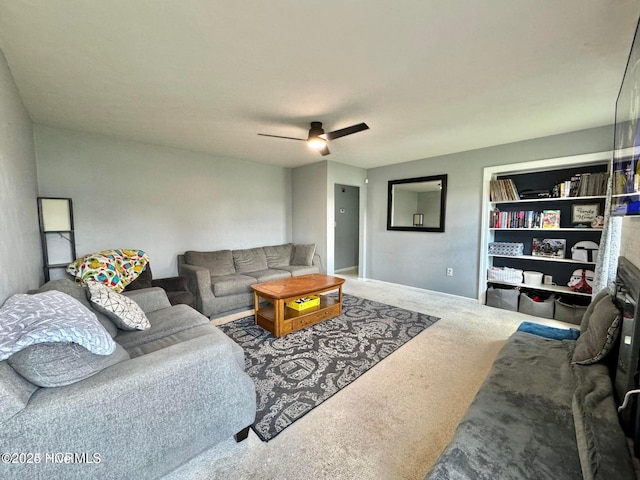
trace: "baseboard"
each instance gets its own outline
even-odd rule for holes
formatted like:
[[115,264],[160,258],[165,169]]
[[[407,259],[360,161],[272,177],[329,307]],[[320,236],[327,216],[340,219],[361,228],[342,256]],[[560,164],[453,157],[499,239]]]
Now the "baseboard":
[[474,297],[467,297],[459,295],[436,291],[421,288],[408,285],[401,284],[385,281],[363,277],[364,278],[358,277],[358,281],[374,283],[382,285],[386,285],[404,288],[417,292],[434,294],[446,296],[458,299],[468,300],[472,300],[479,303],[478,299]]
[[342,268],[340,269],[334,270],[334,273],[339,273],[354,270],[358,271],[358,265],[354,265],[354,266]]

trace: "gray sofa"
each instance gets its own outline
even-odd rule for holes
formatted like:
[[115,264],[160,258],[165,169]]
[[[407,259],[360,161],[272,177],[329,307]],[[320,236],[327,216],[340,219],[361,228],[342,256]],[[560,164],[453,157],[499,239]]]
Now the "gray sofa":
[[296,245],[289,243],[285,244],[238,250],[223,250],[207,252],[188,251],[178,257],[178,269],[179,275],[186,278],[190,290],[195,296],[196,309],[203,314],[210,317],[234,310],[253,306],[253,294],[250,285],[262,282],[321,272],[321,259],[315,252],[315,245]]
[[[609,366],[602,362],[603,355],[584,355],[585,349],[597,350],[596,343],[604,341],[608,350],[612,349],[611,340],[620,326],[620,316],[608,325],[595,322],[604,295],[596,298],[585,317],[578,340],[544,338],[539,334],[517,331],[508,340],[499,353],[488,376],[458,427],[452,440],[425,478],[431,480],[468,479],[568,480],[579,479],[621,480],[636,479],[625,435],[618,419]],[[598,329],[606,336],[594,341],[593,329]],[[604,299],[602,305],[612,311]]]
[[0,465],[0,479],[17,479],[140,479],[157,478],[171,471],[206,449],[234,435],[238,441],[244,439],[255,416],[256,407],[255,386],[244,370],[244,354],[241,348],[195,310],[185,305],[172,306],[161,288],[142,289],[127,293],[144,311],[152,326],[145,331],[120,331],[111,320],[91,306],[83,288],[66,279],[48,282],[37,291],[59,290],[71,296],[93,311],[117,344],[118,362],[86,378],[64,386],[39,387],[28,381],[11,366],[12,357],[0,363],[0,453],[25,454],[5,457]]

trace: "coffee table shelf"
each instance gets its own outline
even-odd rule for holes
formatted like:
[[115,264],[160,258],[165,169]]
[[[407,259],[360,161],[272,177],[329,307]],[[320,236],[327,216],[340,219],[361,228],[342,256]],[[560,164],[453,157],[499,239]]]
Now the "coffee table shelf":
[[[289,333],[315,324],[327,319],[340,315],[340,304],[338,300],[321,294],[320,299],[320,305],[300,311],[284,306],[284,319],[282,327],[282,334]],[[256,316],[257,324],[270,331],[274,331],[275,313],[275,309],[273,304],[267,304],[259,309]]]
[[[256,323],[279,337],[337,316],[342,313],[342,285],[345,279],[318,274],[304,276],[253,285]],[[320,295],[320,304],[300,311],[287,307],[286,302],[313,294],[321,294],[333,290],[338,290],[338,298],[325,295]],[[270,303],[260,305],[259,299],[266,300]]]

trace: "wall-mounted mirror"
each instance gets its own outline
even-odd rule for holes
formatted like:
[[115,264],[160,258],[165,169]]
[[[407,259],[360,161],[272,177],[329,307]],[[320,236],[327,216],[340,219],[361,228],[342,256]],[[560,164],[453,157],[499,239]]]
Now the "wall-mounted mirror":
[[447,182],[447,174],[432,176],[388,181],[388,201],[387,230],[444,232],[445,222],[445,213]]

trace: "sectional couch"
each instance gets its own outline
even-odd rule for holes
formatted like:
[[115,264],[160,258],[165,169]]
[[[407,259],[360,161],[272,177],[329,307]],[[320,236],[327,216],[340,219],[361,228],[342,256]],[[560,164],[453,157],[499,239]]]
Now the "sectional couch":
[[237,250],[223,250],[206,252],[188,251],[178,257],[178,270],[180,277],[186,277],[189,289],[195,296],[196,309],[206,316],[210,317],[241,308],[253,306],[253,294],[250,285],[262,282],[321,272],[321,259],[315,252],[315,244],[302,244],[296,245],[289,243],[279,245]]
[[622,320],[611,294],[605,291],[597,296],[585,313],[577,340],[557,335],[560,330],[537,326],[535,330],[526,331],[521,328],[510,337],[499,353],[488,376],[458,427],[451,441],[424,480],[479,479],[528,480],[636,480],[636,475],[625,435],[619,420],[610,371],[611,361],[615,365],[617,356],[615,347]]
[[[144,311],[151,326],[145,330],[123,331],[87,298],[86,289],[66,279],[49,282],[34,293],[57,291],[71,296],[96,315],[100,323],[116,343],[116,351],[110,355],[94,355],[87,351],[77,358],[77,345],[69,343],[31,345],[0,363],[0,454],[17,454],[0,462],[0,479],[151,479],[160,477],[216,444],[235,435],[238,441],[244,439],[255,417],[256,407],[255,385],[244,371],[244,351],[197,311],[186,305],[172,306],[162,288],[141,289],[125,294]],[[95,361],[100,362],[92,374],[80,380],[70,379]],[[55,369],[51,369],[51,352],[56,358]],[[61,386],[38,386],[44,382]],[[44,370],[49,377],[42,379]]]

